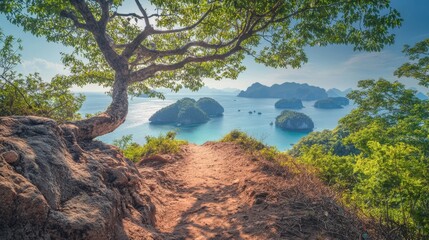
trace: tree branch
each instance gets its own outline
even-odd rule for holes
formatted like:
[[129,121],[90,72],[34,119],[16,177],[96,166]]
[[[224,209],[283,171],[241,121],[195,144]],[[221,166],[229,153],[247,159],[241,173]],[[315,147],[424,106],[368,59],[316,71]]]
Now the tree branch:
[[139,0],[135,0],[135,2],[143,16],[143,18],[145,22],[146,26],[150,26],[149,18],[148,17],[147,13],[142,6]]
[[198,21],[191,25],[186,27],[177,29],[163,30],[153,30],[153,34],[162,34],[175,33],[192,30],[193,29],[201,23],[214,9],[212,6],[208,11],[204,13],[204,14]]
[[99,3],[102,10],[102,15],[100,21],[99,19],[99,24],[101,24],[101,28],[102,26],[104,30],[105,29],[110,17],[109,14],[109,10],[111,5],[109,0],[97,0]]
[[108,20],[109,10],[110,3],[106,2],[106,0],[98,0],[100,4],[104,5],[102,15],[104,16],[101,21],[107,21],[100,24],[96,20],[90,9],[84,0],[69,0],[73,6],[82,16],[85,21],[86,28],[94,37],[100,50],[105,58],[110,67],[112,67],[115,71],[124,73],[125,75],[128,70],[128,65],[127,60],[120,56],[116,52],[112,47],[114,44],[111,43],[106,33],[106,25]]
[[153,64],[145,68],[132,73],[131,75],[131,79],[130,83],[140,82],[154,76],[156,73],[164,71],[171,71],[179,69],[190,63],[199,63],[217,60],[223,60],[243,49],[240,45],[241,41],[239,41],[236,46],[235,46],[225,53],[221,54],[216,54],[199,57],[188,57],[179,62],[172,64],[168,65],[164,64]]
[[79,22],[78,18],[73,13],[69,11],[64,10],[60,12],[60,16],[63,17],[67,18],[71,20],[72,20],[73,24],[76,28],[80,28],[82,29],[89,30],[89,26],[83,23]]

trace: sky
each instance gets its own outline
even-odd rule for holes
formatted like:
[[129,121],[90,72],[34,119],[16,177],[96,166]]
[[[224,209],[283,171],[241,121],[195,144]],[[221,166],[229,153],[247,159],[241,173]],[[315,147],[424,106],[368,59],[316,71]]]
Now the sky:
[[[252,58],[248,57],[243,61],[248,70],[240,74],[237,80],[225,79],[220,81],[206,80],[206,86],[213,88],[230,88],[245,89],[253,83],[258,82],[270,86],[276,83],[291,82],[306,83],[326,88],[337,88],[342,90],[348,88],[355,88],[358,81],[364,79],[372,79],[385,78],[391,80],[398,80],[410,87],[414,87],[425,92],[429,91],[418,86],[416,81],[412,79],[397,79],[393,74],[394,70],[407,60],[402,51],[404,44],[412,45],[417,42],[429,37],[429,0],[392,0],[392,6],[398,10],[404,20],[401,28],[392,31],[396,36],[395,44],[386,47],[380,52],[354,52],[351,46],[333,45],[325,47],[305,48],[309,61],[298,69],[273,69],[254,62]],[[48,80],[56,74],[68,74],[60,60],[60,52],[69,52],[70,50],[59,44],[47,42],[44,38],[39,38],[28,33],[24,33],[22,29],[11,24],[0,13],[0,27],[6,35],[13,35],[23,41],[22,63],[17,70],[25,74],[39,72],[44,79]],[[107,90],[97,86],[87,86],[81,89],[75,87],[73,91],[105,91]]]

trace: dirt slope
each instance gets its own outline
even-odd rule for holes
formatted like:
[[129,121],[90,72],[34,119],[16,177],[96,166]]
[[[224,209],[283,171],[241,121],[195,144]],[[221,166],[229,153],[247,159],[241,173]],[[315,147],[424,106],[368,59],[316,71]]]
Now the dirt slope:
[[[207,143],[201,146],[195,145],[186,145],[182,159],[152,159],[140,163],[138,168],[151,191],[152,201],[155,205],[155,223],[156,233],[152,238],[159,239],[295,239],[358,239],[363,232],[361,224],[352,216],[337,205],[333,200],[333,194],[313,177],[305,174],[292,174],[285,168],[281,168],[275,164],[255,158],[245,153],[237,146],[231,143]],[[132,231],[131,232],[128,236],[133,237]]]

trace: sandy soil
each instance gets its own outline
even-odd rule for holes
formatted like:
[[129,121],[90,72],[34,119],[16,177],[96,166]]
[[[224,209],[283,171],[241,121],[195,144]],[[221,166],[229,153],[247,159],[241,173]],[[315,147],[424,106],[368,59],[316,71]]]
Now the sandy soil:
[[362,231],[362,226],[354,217],[335,203],[333,194],[316,179],[310,175],[292,173],[286,168],[281,168],[276,164],[259,159],[244,152],[237,146],[231,143],[214,143],[210,142],[203,145],[187,145],[181,157],[177,159],[167,156],[147,160],[139,164],[139,170],[151,190],[152,200],[155,206],[156,238],[163,239],[346,239],[358,239]]

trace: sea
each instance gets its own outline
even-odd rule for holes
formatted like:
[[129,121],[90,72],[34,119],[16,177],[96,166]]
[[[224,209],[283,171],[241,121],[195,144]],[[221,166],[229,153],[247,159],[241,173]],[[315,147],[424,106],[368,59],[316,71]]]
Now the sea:
[[[303,137],[309,133],[285,131],[275,126],[275,119],[283,110],[277,109],[273,106],[278,99],[272,98],[246,98],[238,97],[234,94],[226,94],[219,95],[198,95],[166,94],[164,99],[136,97],[130,98],[128,115],[126,121],[117,129],[113,132],[103,136],[98,137],[98,140],[108,143],[112,143],[115,139],[118,139],[125,135],[131,134],[134,141],[140,144],[144,144],[146,140],[145,136],[157,136],[174,130],[177,134],[175,138],[189,141],[190,143],[202,144],[208,141],[214,141],[219,140],[226,134],[235,129],[243,131],[249,135],[268,145],[273,146],[282,151],[289,149]],[[191,126],[161,125],[155,125],[150,123],[148,119],[158,110],[175,102],[184,97],[189,97],[197,100],[202,97],[211,97],[220,103],[225,109],[224,116],[213,118],[204,124]],[[353,109],[354,105],[348,105],[341,109],[318,109],[313,107],[314,101],[303,101],[304,108],[297,111],[308,115],[313,121],[315,125],[314,131],[321,131],[325,129],[332,129],[336,127],[338,120],[346,115]],[[111,101],[111,97],[103,93],[83,93],[87,97],[80,111],[81,114],[96,113],[105,110]]]

